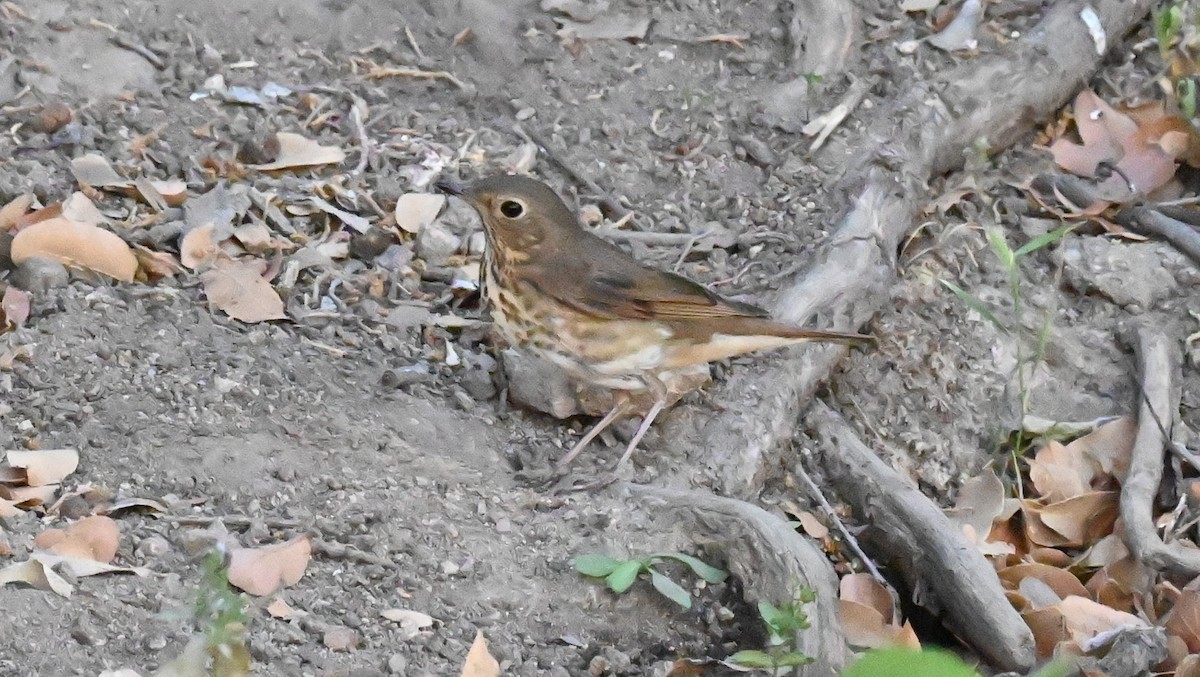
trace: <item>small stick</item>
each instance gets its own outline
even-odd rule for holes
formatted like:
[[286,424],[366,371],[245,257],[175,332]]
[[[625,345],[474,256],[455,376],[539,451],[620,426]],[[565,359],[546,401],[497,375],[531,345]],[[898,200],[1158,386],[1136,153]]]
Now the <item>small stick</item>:
[[242,515],[195,516],[163,515],[161,519],[183,526],[210,526],[217,522],[236,528],[247,528],[256,523],[261,523],[272,529],[298,529],[304,526],[300,521],[278,518],[267,518],[257,519]]
[[370,151],[370,144],[365,126],[360,109],[356,102],[352,102],[350,107],[351,109],[351,117],[357,132],[360,149],[360,156],[353,172],[354,174],[358,175],[363,173],[367,167]]
[[[856,555],[864,564],[874,579],[895,596],[895,592],[891,585],[881,573],[872,560],[861,547],[853,533],[846,526],[818,486],[804,468],[802,462],[797,462],[793,469],[808,487],[811,495],[818,503],[826,515],[843,535]],[[899,608],[898,600],[893,600],[898,602],[895,608]]]
[[140,56],[153,65],[156,69],[161,71],[166,69],[166,63],[156,54],[143,45],[133,42],[121,35],[117,34],[110,37],[110,41],[115,45],[121,48],[132,52]]
[[426,58],[409,27],[406,24],[404,31],[407,41],[415,54],[420,60],[424,61]]
[[[1196,263],[1200,265],[1200,228],[1170,216],[1158,210],[1141,207],[1137,207],[1121,211],[1117,218],[1118,223],[1144,234],[1154,236],[1165,240]],[[1170,206],[1163,209],[1172,209]]]

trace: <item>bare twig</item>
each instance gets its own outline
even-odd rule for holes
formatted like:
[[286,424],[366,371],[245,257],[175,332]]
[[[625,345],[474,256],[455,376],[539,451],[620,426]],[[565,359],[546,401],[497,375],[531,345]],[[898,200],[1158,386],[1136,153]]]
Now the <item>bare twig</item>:
[[820,401],[815,401],[808,418],[820,442],[821,463],[831,484],[864,522],[871,524],[869,536],[876,545],[876,551],[894,563],[910,583],[921,605],[943,616],[946,625],[993,664],[1006,670],[1027,671],[1036,661],[1034,638],[1029,628],[1007,600],[995,569],[942,510],[910,483],[898,475],[858,438],[839,414]]
[[132,52],[140,56],[152,65],[158,70],[165,70],[166,64],[159,56],[143,45],[133,42],[122,35],[117,34],[110,37],[110,41],[115,45],[121,48]]
[[807,486],[810,494],[819,504],[827,517],[843,535],[850,547],[867,568],[874,579],[894,594],[891,585],[878,569],[874,562],[861,547],[856,537],[847,527],[821,490],[804,468],[802,462],[797,462],[793,467],[794,472],[802,479]]
[[1146,207],[1134,207],[1123,210],[1117,217],[1118,223],[1142,234],[1159,238],[1168,242],[1198,265],[1200,265],[1200,228],[1162,212],[1179,207],[1164,206],[1159,209],[1153,209]]

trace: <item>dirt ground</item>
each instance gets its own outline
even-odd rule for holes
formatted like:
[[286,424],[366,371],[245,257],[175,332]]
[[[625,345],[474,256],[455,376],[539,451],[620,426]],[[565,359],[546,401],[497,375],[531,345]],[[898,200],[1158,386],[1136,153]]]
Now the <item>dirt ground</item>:
[[[379,311],[418,299],[436,314],[486,319],[474,300],[452,292],[439,266],[402,280],[368,256],[351,256],[325,272],[305,271],[284,295],[291,320],[244,325],[209,307],[193,274],[149,284],[110,284],[81,278],[37,292],[27,327],[0,335],[0,352],[25,345],[31,353],[0,373],[0,448],[77,448],[83,460],[71,481],[166,503],[170,516],[122,513],[119,564],[149,567],[153,575],[86,577],[68,600],[38,589],[0,586],[0,675],[89,675],[124,666],[147,674],[182,649],[194,630],[177,611],[192,604],[202,550],[218,539],[249,546],[307,532],[318,546],[303,580],[282,594],[305,618],[281,620],[253,607],[248,629],[257,675],[455,675],[478,629],[511,675],[661,675],[677,657],[721,657],[762,640],[755,618],[739,605],[736,582],[707,587],[694,611],[683,611],[644,588],[619,597],[579,578],[568,562],[578,554],[695,550],[687,535],[637,509],[616,492],[555,494],[526,479],[525,469],[546,466],[577,438],[589,419],[562,422],[502,404],[492,343],[480,323],[453,328],[384,321]],[[76,120],[52,135],[24,129],[0,139],[0,203],[30,191],[48,205],[76,191],[69,160],[90,152],[154,178],[182,178],[196,195],[214,187],[201,158],[234,157],[277,131],[298,131],[349,151],[344,165],[279,176],[228,176],[291,200],[316,176],[344,175],[344,185],[389,210],[401,193],[425,191],[439,170],[468,177],[521,165],[526,144],[513,122],[545,135],[561,158],[636,210],[635,229],[673,233],[724,227],[732,237],[709,249],[625,243],[641,258],[768,307],[782,280],[833,227],[846,198],[823,190],[838,157],[806,158],[799,136],[772,125],[763,103],[787,79],[789,7],[727,0],[612,1],[608,14],[652,19],[643,41],[594,40],[573,54],[556,34],[556,15],[533,2],[334,0],[17,2],[23,13],[0,22],[0,101],[8,130],[46,103],[66,103]],[[962,477],[995,457],[1013,422],[1015,343],[937,283],[942,277],[1003,308],[1008,284],[977,226],[999,225],[1018,243],[1057,225],[1030,216],[1022,194],[1007,185],[1046,159],[1026,147],[933,187],[932,196],[970,177],[979,189],[905,245],[903,280],[870,330],[881,339],[876,351],[856,352],[830,387],[829,401],[931,496],[949,497]],[[1119,331],[1133,320],[1159,323],[1180,340],[1198,330],[1200,272],[1167,246],[1075,235],[1027,260],[1021,271],[1030,309],[1054,314],[1048,358],[1032,384],[1032,414],[1072,422],[1131,412],[1136,402],[1132,356]],[[877,61],[895,54],[893,44],[929,31],[888,2],[866,12],[885,37],[865,47]],[[194,95],[215,75],[256,90],[274,81],[292,92],[254,106]],[[51,521],[31,512],[2,524],[16,562]],[[1194,343],[1184,373],[1183,422],[1200,430],[1199,349]],[[636,459],[633,480],[673,475],[672,459],[653,453],[660,437],[653,430]],[[529,169],[584,206],[599,202],[539,154]],[[449,71],[461,81],[366,77],[367,63]],[[478,223],[465,207],[453,204],[439,222],[461,251]],[[354,176],[359,136],[348,111],[356,96],[369,108],[365,133],[373,147],[366,171]],[[421,611],[438,620],[434,629],[411,636],[379,613],[393,607]],[[600,446],[580,460],[575,473],[596,476],[612,463],[619,448]],[[764,505],[806,500],[781,476],[764,489]],[[358,633],[354,649],[333,651],[322,638],[339,625]],[[383,299],[363,293],[373,270],[393,276]],[[116,222],[133,221],[127,199],[102,204]],[[130,150],[131,139],[158,132],[141,161]],[[744,34],[744,46],[698,39],[715,34]],[[113,44],[111,27],[154,59]],[[325,111],[305,110],[304,93],[328,101]],[[867,99],[886,97],[899,85],[888,81]],[[768,364],[767,354],[733,362]]]

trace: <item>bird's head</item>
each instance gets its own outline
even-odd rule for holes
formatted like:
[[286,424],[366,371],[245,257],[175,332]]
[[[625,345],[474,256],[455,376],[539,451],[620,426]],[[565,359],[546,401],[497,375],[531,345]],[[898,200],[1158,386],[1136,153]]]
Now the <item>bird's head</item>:
[[522,250],[532,249],[546,243],[554,242],[581,230],[577,217],[550,187],[535,179],[518,176],[501,175],[482,179],[465,185],[446,179],[435,182],[435,188],[444,193],[461,198],[473,207],[480,216],[489,240],[496,245]]

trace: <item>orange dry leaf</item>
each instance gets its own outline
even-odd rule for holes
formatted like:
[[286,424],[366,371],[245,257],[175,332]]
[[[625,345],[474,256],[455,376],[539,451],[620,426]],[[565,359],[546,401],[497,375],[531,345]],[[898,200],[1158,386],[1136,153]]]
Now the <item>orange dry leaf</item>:
[[489,652],[486,640],[481,632],[477,632],[476,637],[466,657],[461,675],[461,677],[497,677],[501,674],[499,663]]
[[252,595],[259,596],[269,595],[281,587],[285,587],[295,584],[302,576],[311,558],[311,542],[307,536],[300,536],[287,542],[254,548],[242,548],[231,551],[228,575],[230,583]]
[[1070,547],[1081,547],[1089,545],[1112,533],[1114,524],[1119,512],[1119,491],[1091,492],[1040,508],[1039,515],[1042,524],[1060,534],[1066,539],[1066,543],[1060,544]]
[[435,220],[446,202],[446,196],[426,193],[408,193],[400,196],[394,210],[396,224],[404,231],[415,234]]
[[25,469],[25,481],[29,486],[34,487],[56,484],[78,468],[79,454],[75,449],[55,449],[53,450],[11,450],[7,452],[7,460],[12,467]]
[[855,573],[844,576],[839,583],[839,599],[855,602],[877,610],[881,616],[889,621],[893,618],[893,599],[889,591],[872,576],[866,573]]
[[1037,563],[1025,563],[1010,567],[999,572],[1000,579],[1005,585],[1006,589],[1019,589],[1022,581],[1028,578],[1033,578],[1045,584],[1061,599],[1071,595],[1087,596],[1087,591],[1083,584],[1074,575],[1067,571],[1053,566]]
[[105,563],[111,562],[115,556],[118,548],[120,532],[117,523],[109,517],[92,515],[81,520],[66,529],[49,529],[36,536],[35,547],[62,556],[91,559]]
[[89,269],[126,282],[132,281],[137,268],[137,260],[129,246],[115,234],[91,224],[76,222],[63,217],[56,217],[29,226],[17,233],[11,244],[11,257],[14,263],[19,264],[33,257],[46,257],[60,262],[65,265]]
[[9,231],[16,227],[20,220],[28,211],[34,200],[34,195],[30,193],[25,193],[18,196],[0,208],[0,231]]
[[0,296],[0,315],[3,319],[0,329],[11,326],[17,328],[23,327],[30,314],[31,293],[9,285]]
[[993,469],[987,468],[979,475],[964,482],[960,490],[954,507],[946,511],[948,515],[962,526],[970,526],[975,534],[985,536],[990,533],[994,521],[1001,515],[1005,508],[1005,493],[1003,485]]
[[235,319],[250,323],[286,318],[283,301],[263,276],[268,267],[267,262],[257,259],[235,261],[226,259],[216,261],[211,269],[200,275],[206,295],[212,305],[222,310]]
[[180,259],[182,264],[193,271],[209,266],[218,258],[220,251],[218,244],[215,239],[215,224],[208,223],[189,230],[180,240]]
[[1133,418],[1127,416],[1118,418],[1099,427],[1090,433],[1071,442],[1068,447],[1079,450],[1084,456],[1092,460],[1102,473],[1111,475],[1119,481],[1123,481],[1127,472],[1136,432],[1136,422]]

